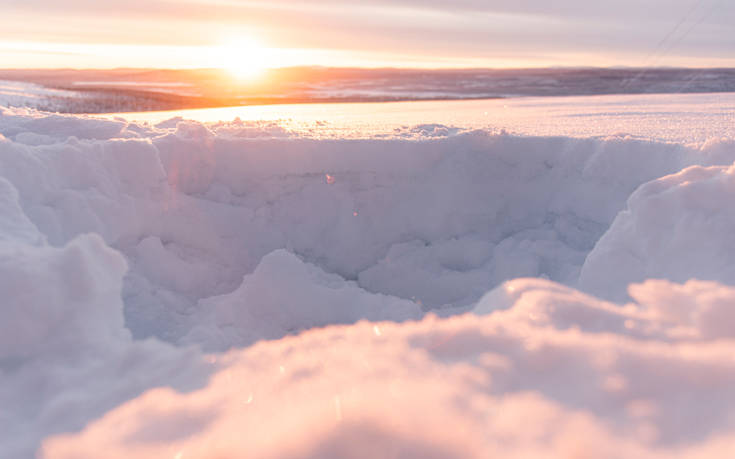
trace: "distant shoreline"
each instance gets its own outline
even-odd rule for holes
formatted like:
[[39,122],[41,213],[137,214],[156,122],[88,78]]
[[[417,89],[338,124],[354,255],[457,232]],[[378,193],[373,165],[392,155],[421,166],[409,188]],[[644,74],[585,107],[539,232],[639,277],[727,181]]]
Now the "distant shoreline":
[[64,113],[93,114],[175,110],[280,104],[397,102],[495,99],[517,97],[542,97],[640,94],[715,93],[735,92],[735,69],[635,68],[582,68],[425,70],[419,69],[366,69],[305,67],[270,70],[259,78],[248,81],[238,81],[222,70],[212,69],[188,70],[132,69],[95,70],[12,69],[0,71],[0,105],[21,106]]

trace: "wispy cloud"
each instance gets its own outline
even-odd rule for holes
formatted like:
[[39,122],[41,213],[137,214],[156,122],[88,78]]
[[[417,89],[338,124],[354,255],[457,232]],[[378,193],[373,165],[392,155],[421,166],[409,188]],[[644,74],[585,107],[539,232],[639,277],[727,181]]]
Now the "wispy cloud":
[[[735,3],[717,0],[651,0],[643,3],[636,0],[603,1],[567,0],[552,2],[536,0],[458,0],[450,2],[438,0],[397,0],[349,1],[321,0],[306,2],[291,0],[179,0],[132,0],[125,2],[26,0],[6,2],[2,8],[5,17],[3,38],[10,41],[179,46],[212,46],[228,35],[241,34],[256,36],[270,47],[309,49],[339,53],[351,51],[387,56],[410,55],[417,59],[458,62],[471,60],[493,62],[504,59],[516,62],[607,65],[671,65],[691,60],[698,63],[735,61]],[[652,63],[651,54],[658,55]]]

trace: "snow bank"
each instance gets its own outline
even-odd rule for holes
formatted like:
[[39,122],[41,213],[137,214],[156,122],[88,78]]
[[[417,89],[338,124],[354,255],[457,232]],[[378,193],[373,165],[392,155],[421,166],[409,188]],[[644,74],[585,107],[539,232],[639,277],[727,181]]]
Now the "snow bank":
[[[151,125],[0,108],[0,290],[5,321],[0,322],[0,407],[0,457],[30,457],[42,438],[61,433],[45,443],[44,457],[112,457],[313,456],[378,456],[599,455],[615,450],[636,457],[716,455],[731,446],[733,305],[732,180],[735,142],[720,139],[696,148],[614,136],[604,139],[516,136],[433,126],[410,128],[411,137],[322,140],[267,124],[242,122],[204,124],[180,120]],[[571,289],[576,286],[609,299],[634,301],[622,307]]]
[[524,137],[454,129],[420,128],[411,139],[318,140],[258,123],[241,122],[206,124],[178,120],[153,126],[110,120],[27,113],[5,109],[0,120],[0,132],[6,139],[0,159],[1,174],[18,190],[22,210],[53,246],[61,246],[80,234],[95,232],[126,257],[130,270],[125,279],[123,293],[127,323],[136,337],[156,336],[172,342],[181,341],[202,318],[202,309],[211,309],[205,299],[232,293],[269,253],[282,248],[326,272],[336,274],[367,291],[391,295],[420,304],[424,309],[468,307],[490,288],[515,277],[539,276],[574,285],[587,255],[638,185],[696,163],[726,164],[734,160],[729,142],[715,142],[700,149],[615,137],[602,140],[555,137]]
[[649,278],[664,278],[682,282],[694,277],[735,284],[735,201],[732,196],[735,189],[735,167],[706,167],[693,166],[680,172],[645,184],[630,197],[626,210],[620,213],[589,255],[582,271],[580,285],[590,291],[615,300],[625,300],[624,287],[630,283]]
[[505,310],[482,316],[468,314],[447,319],[428,318],[418,323],[361,323],[348,327],[331,327],[221,355],[221,366],[204,389],[185,394],[158,388],[110,412],[77,435],[58,436],[45,442],[41,458],[95,458],[104,450],[107,457],[315,457],[722,457],[735,446],[733,423],[735,367],[732,359],[734,328],[727,333],[728,341],[713,341],[707,329],[678,318],[669,301],[693,307],[711,302],[713,290],[721,302],[735,303],[735,289],[696,282],[680,285],[659,281],[631,287],[640,303],[622,308],[548,281],[525,279],[508,282],[479,302],[478,311],[487,306],[508,306]]
[[158,341],[134,341],[124,323],[121,295],[122,278],[127,267],[124,258],[106,245],[97,234],[80,235],[62,247],[51,247],[20,209],[15,191],[6,179],[0,179],[0,291],[3,295],[0,329],[0,425],[0,456],[11,458],[31,457],[39,441],[46,435],[81,428],[91,419],[148,388],[164,384],[184,389],[204,383],[207,371],[196,350],[178,349]]

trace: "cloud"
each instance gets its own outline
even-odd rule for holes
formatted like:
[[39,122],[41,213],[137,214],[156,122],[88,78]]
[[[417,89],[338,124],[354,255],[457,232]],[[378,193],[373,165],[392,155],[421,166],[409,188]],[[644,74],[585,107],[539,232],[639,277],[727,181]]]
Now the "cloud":
[[[557,2],[525,1],[515,2],[503,1],[419,2],[408,0],[400,2],[309,2],[275,1],[172,2],[159,0],[155,2],[132,2],[121,8],[114,3],[79,1],[59,3],[43,1],[16,3],[8,8],[7,14],[23,16],[33,11],[35,21],[20,28],[10,22],[5,39],[36,40],[42,37],[59,42],[102,42],[123,44],[192,45],[212,45],[222,39],[222,34],[243,33],[256,36],[271,47],[358,51],[384,55],[387,62],[399,54],[412,54],[427,60],[431,55],[457,60],[502,58],[541,63],[557,62],[572,65],[596,64],[662,65],[673,62],[686,62],[684,58],[728,59],[735,46],[728,27],[735,19],[735,9],[728,3],[715,0],[663,2],[591,2],[572,0]],[[70,21],[57,21],[74,12]],[[94,24],[107,24],[104,30]]]

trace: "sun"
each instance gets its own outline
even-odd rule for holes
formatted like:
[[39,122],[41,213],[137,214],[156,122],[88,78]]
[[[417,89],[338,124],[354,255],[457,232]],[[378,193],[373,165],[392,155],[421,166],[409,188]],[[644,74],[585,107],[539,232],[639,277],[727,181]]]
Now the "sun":
[[243,81],[256,79],[265,72],[267,55],[268,50],[262,46],[255,40],[247,37],[239,37],[230,40],[217,47],[215,51],[216,53],[217,66],[226,69],[235,79]]

